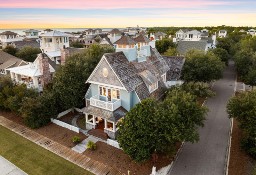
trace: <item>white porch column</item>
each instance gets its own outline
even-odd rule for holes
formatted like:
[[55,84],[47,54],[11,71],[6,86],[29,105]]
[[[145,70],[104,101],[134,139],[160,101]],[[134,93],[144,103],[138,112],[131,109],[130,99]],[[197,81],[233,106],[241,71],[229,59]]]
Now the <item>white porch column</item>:
[[107,119],[104,119],[104,129],[108,128],[107,127]]
[[85,116],[86,124],[88,121],[88,114],[86,112]]
[[13,72],[10,72],[11,78],[12,80],[15,79],[15,76]]
[[37,88],[39,87],[38,82],[38,78],[36,77],[32,77],[34,87]]
[[113,132],[116,132],[116,125],[114,121],[113,124]]
[[17,74],[15,74],[15,81],[18,82],[19,82],[19,79]]
[[96,120],[94,114],[93,117],[93,124],[96,125]]

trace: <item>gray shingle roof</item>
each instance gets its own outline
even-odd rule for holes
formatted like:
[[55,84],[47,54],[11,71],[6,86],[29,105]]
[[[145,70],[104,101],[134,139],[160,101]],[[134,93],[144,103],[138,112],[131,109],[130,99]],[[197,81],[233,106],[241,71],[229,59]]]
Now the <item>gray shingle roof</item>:
[[123,36],[113,44],[118,44],[129,45],[136,44],[136,43],[133,39],[128,36]]
[[176,80],[180,79],[182,68],[185,62],[185,57],[179,56],[167,57],[169,56],[163,56],[164,59],[170,68],[170,69],[167,73],[166,79],[168,80],[166,81]]
[[134,41],[137,42],[149,43],[151,41],[144,35],[140,34],[138,37],[134,38]]
[[14,43],[16,48],[19,49],[23,48],[24,47],[28,46],[36,48],[40,48],[40,43],[35,40],[31,39],[30,40],[16,41],[12,43]]
[[108,33],[111,34],[122,34],[122,33],[119,29],[115,28],[113,29]]
[[184,55],[190,50],[194,49],[198,50],[205,51],[207,45],[207,41],[202,40],[200,41],[182,41],[178,42],[177,51],[180,53],[178,54]]
[[113,112],[89,105],[90,106],[85,107],[83,111],[85,113],[90,114],[94,114],[94,115],[103,117],[103,118],[111,121],[116,122],[121,118],[124,117],[127,111],[122,107],[120,107],[114,111]]
[[15,36],[19,34],[16,33],[11,31],[7,31],[0,33],[0,35],[15,35]]
[[12,67],[15,67],[18,66],[20,63],[25,62],[21,59],[16,57],[5,52],[0,50],[0,69],[4,69]]
[[133,64],[129,62],[123,52],[116,52],[114,53],[104,54],[105,57],[108,62],[120,80],[127,90],[127,91],[131,92],[131,91],[135,90],[136,86],[143,82],[141,78],[137,73],[137,71]]

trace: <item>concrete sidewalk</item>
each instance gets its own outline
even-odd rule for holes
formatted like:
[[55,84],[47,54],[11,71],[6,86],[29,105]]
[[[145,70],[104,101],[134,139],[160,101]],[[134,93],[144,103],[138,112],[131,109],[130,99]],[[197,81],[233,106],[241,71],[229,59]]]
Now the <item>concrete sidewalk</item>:
[[1,156],[0,157],[0,174],[3,175],[27,175],[26,173],[10,162]]

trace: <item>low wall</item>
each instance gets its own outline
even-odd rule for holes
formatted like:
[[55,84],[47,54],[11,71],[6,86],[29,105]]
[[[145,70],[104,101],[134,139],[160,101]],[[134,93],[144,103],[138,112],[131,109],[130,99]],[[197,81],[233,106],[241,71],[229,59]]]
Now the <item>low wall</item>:
[[108,144],[119,149],[121,149],[118,142],[114,140],[110,139],[107,139],[107,144]]
[[66,128],[75,132],[79,133],[79,128],[76,127],[66,123],[59,120],[53,119],[51,119],[51,122],[59,126]]
[[67,114],[72,111],[72,109],[68,109],[68,110],[62,112],[58,114],[57,118],[59,118]]

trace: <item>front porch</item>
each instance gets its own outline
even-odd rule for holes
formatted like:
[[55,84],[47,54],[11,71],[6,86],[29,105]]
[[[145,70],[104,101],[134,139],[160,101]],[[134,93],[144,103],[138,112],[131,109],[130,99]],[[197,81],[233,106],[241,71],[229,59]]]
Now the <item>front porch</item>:
[[98,130],[107,134],[109,138],[114,139],[116,139],[118,133],[118,129],[117,125],[119,120],[123,117],[124,117],[127,111],[123,108],[121,107],[114,111],[113,112],[92,106],[89,106],[84,109],[84,111],[86,124],[86,128],[89,129]]

